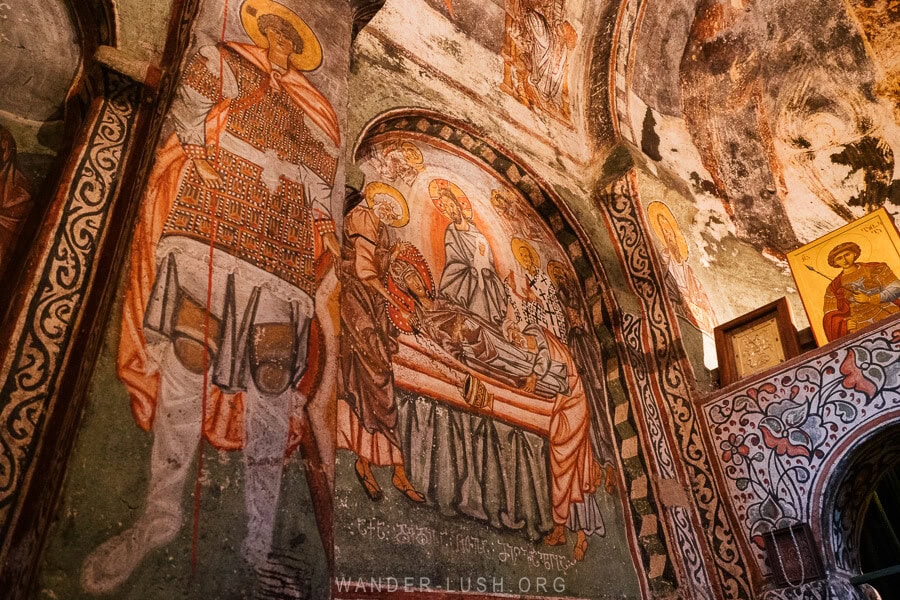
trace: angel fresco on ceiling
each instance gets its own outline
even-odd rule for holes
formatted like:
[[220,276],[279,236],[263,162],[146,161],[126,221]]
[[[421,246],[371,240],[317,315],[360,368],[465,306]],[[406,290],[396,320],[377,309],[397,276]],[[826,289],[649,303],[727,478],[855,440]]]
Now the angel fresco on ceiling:
[[500,89],[528,107],[534,108],[567,121],[571,118],[569,83],[570,60],[578,39],[578,33],[566,17],[564,3],[556,0],[506,0],[505,36],[501,55],[504,61],[503,78]]
[[[879,92],[877,63],[855,26],[852,13],[839,16],[843,26],[833,26],[835,9],[827,3],[816,5],[804,20],[798,20],[788,6],[770,0],[727,2],[708,0],[699,4],[680,68],[683,115],[704,166],[712,178],[712,186],[735,224],[736,234],[758,248],[781,256],[808,239],[887,203],[900,204],[900,184],[896,153],[900,146],[900,128],[894,118],[890,94]],[[820,19],[816,10],[830,16]]]

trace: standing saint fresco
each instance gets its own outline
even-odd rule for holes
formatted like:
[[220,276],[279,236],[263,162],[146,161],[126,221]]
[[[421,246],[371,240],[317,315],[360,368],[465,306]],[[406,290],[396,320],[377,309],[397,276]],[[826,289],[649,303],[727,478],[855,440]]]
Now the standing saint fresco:
[[605,377],[603,370],[604,360],[594,334],[590,331],[586,315],[587,313],[576,284],[565,265],[552,259],[547,266],[548,273],[555,286],[559,303],[563,310],[565,318],[566,343],[574,364],[584,383],[584,388],[590,409],[590,417],[593,425],[590,429],[591,442],[596,459],[604,469],[605,486],[607,493],[612,493],[616,486],[614,465],[616,461],[614,446],[610,429],[604,418],[608,411],[604,381]]
[[301,72],[317,68],[322,60],[322,45],[304,21],[287,7],[270,0],[244,0],[240,10],[241,22],[252,43],[225,42],[200,49],[187,65],[168,117],[174,132],[160,148],[146,190],[132,248],[131,270],[125,294],[117,373],[130,392],[133,413],[140,427],[153,432],[149,487],[143,512],[130,528],[100,545],[84,562],[82,586],[93,594],[112,591],[128,578],[150,550],[173,541],[182,526],[184,485],[203,438],[219,449],[243,449],[247,532],[241,550],[249,565],[262,565],[270,549],[292,414],[307,401],[296,389],[307,370],[311,322],[316,313],[317,287],[332,258],[340,255],[331,208],[340,137],[338,119],[330,103]]
[[[609,433],[599,417],[604,413],[599,366],[599,353],[595,353],[586,331],[575,291],[563,265],[555,260],[547,265],[549,275],[541,269],[542,260],[536,250],[524,240],[514,237],[511,244],[514,253],[528,273],[531,281],[546,281],[551,285],[541,286],[541,297],[554,293],[553,306],[565,306],[565,323],[557,324],[554,319],[544,318],[539,331],[550,361],[563,365],[566,381],[554,398],[548,433],[553,530],[544,538],[545,545],[560,545],[566,543],[566,530],[576,532],[576,540],[573,553],[574,560],[583,560],[588,547],[588,537],[594,535],[605,536],[606,528],[594,493],[605,476],[607,493],[614,490],[613,452]],[[548,325],[555,325],[569,334],[567,338],[560,338]]]
[[373,182],[365,187],[365,200],[351,209],[345,217],[342,260],[341,315],[341,366],[338,446],[351,450],[356,454],[355,472],[367,495],[374,501],[382,500],[383,493],[370,466],[394,466],[392,484],[413,502],[424,502],[425,497],[412,486],[406,475],[400,440],[397,433],[397,407],[394,395],[392,358],[398,348],[388,312],[390,307],[409,318],[412,314],[386,286],[391,263],[403,248],[397,241],[394,229],[404,227],[409,221],[408,205],[400,192],[385,183]]
[[459,188],[449,181],[438,179],[431,182],[429,186],[430,195],[440,213],[450,220],[444,236],[445,262],[439,285],[440,296],[478,316],[488,323],[499,325],[505,320],[508,304],[507,296],[502,282],[498,276],[490,243],[474,224],[471,204]]
[[861,247],[854,242],[845,242],[837,245],[828,254],[827,261],[830,266],[841,269],[841,273],[834,278],[826,289],[824,297],[824,308],[823,327],[828,340],[833,341],[844,335],[857,331],[900,311],[900,281],[888,265],[882,262],[857,262],[861,254]]
[[516,98],[520,102],[530,107],[536,107],[567,120],[570,116],[568,80],[570,58],[578,39],[578,35],[571,23],[565,19],[565,3],[519,0],[507,0],[504,47],[501,54],[504,60],[503,80],[500,89]]
[[660,243],[666,270],[669,276],[666,280],[670,287],[670,295],[678,304],[682,304],[686,310],[688,320],[703,332],[711,333],[715,327],[717,320],[706,292],[688,263],[688,248],[686,240],[668,206],[661,202],[651,202],[647,210],[651,227]]

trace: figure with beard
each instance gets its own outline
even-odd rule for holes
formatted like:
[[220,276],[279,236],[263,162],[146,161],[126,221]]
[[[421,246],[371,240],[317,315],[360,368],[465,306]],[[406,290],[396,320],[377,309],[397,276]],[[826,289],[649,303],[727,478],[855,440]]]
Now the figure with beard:
[[439,285],[439,296],[481,318],[488,323],[499,326],[506,317],[508,301],[504,286],[497,273],[491,247],[486,237],[478,230],[473,221],[471,206],[454,185],[444,180],[434,180],[430,186],[434,202],[440,212],[451,221],[444,232],[445,262]]
[[356,455],[355,472],[367,495],[374,501],[382,500],[383,492],[370,466],[393,466],[392,484],[413,502],[424,502],[424,496],[413,488],[406,475],[400,441],[396,431],[398,411],[395,399],[392,359],[398,348],[388,312],[392,308],[408,318],[411,314],[386,287],[390,266],[404,245],[396,241],[396,228],[405,226],[409,220],[409,212],[404,197],[394,188],[378,181],[365,187],[366,202],[360,203],[349,211],[344,222],[341,299],[341,361],[342,371],[338,410],[338,447],[352,450]]

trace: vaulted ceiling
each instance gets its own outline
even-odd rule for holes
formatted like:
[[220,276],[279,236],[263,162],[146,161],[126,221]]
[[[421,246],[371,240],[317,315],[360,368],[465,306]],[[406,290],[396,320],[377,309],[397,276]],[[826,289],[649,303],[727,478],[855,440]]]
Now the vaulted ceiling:
[[[778,0],[351,0],[356,38],[353,49],[348,139],[354,140],[379,113],[406,107],[428,108],[467,123],[526,160],[558,191],[591,237],[599,240],[605,234],[589,198],[600,180],[636,163],[647,182],[643,202],[665,201],[685,235],[691,259],[706,285],[726,288],[743,285],[733,273],[735,264],[768,281],[750,294],[724,295],[717,313],[724,319],[794,290],[783,254],[877,207],[895,210],[900,201],[897,160],[900,145],[898,76],[900,65],[900,10],[894,0],[826,0],[798,5]],[[7,86],[0,96],[0,110],[27,119],[58,119],[49,97],[72,81],[74,35],[62,2],[40,3],[43,14],[56,9],[57,17],[31,22],[22,7],[0,7],[10,17],[0,22],[4,72],[23,85]],[[114,39],[119,49],[138,60],[160,62],[172,1],[117,0]],[[21,53],[40,46],[45,58],[37,62]],[[61,48],[36,43],[48,38]],[[34,91],[27,102],[20,95]]]

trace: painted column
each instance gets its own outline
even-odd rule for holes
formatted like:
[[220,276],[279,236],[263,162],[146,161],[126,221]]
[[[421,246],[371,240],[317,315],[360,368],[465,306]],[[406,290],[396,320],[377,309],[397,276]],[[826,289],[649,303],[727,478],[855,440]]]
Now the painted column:
[[643,443],[648,447],[656,481],[655,494],[664,505],[665,523],[658,523],[671,547],[681,550],[668,555],[679,574],[680,587],[696,598],[751,598],[748,574],[709,463],[709,459],[692,399],[691,374],[680,339],[680,333],[674,311],[666,295],[662,272],[645,233],[649,228],[642,214],[635,177],[629,174],[598,193],[597,202],[603,210],[631,287],[641,304],[641,314],[623,314],[626,347],[630,350],[631,385],[642,413]]
[[[16,589],[32,568],[41,535],[29,527],[45,527],[54,494],[39,495],[40,504],[25,504],[29,490],[58,482],[65,467],[65,461],[40,461],[42,448],[48,446],[43,435],[49,421],[67,411],[68,394],[60,393],[60,383],[69,369],[77,369],[83,357],[77,352],[85,347],[78,333],[91,316],[85,314],[85,303],[93,287],[104,282],[105,273],[98,269],[98,257],[109,242],[110,218],[121,187],[121,177],[136,158],[134,133],[142,116],[141,85],[113,71],[103,69],[98,75],[96,96],[84,124],[82,137],[69,157],[62,183],[48,214],[19,297],[15,300],[6,328],[7,349],[0,370],[0,548],[0,565],[4,565],[0,585],[6,589]],[[51,470],[35,473],[38,463]]]

